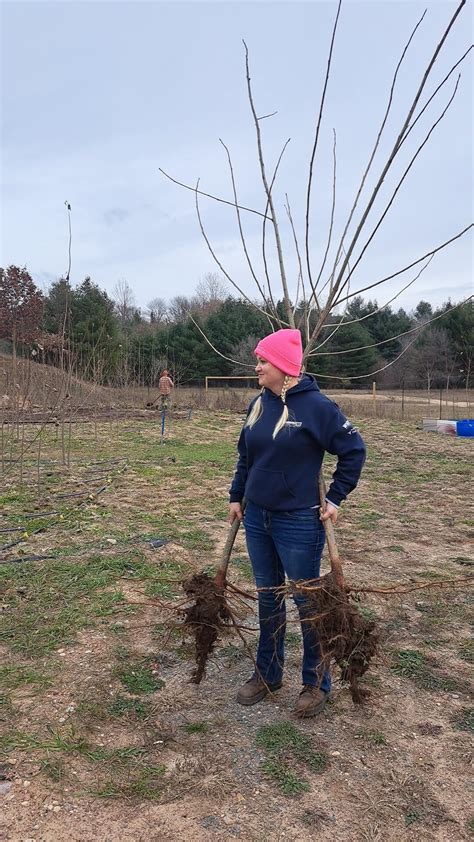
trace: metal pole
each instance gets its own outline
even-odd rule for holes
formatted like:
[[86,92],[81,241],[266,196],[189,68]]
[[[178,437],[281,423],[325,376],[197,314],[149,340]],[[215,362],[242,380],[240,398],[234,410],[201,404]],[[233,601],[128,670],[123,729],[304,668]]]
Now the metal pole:
[[166,414],[166,410],[164,400],[163,402],[162,408],[161,429],[161,444],[165,443],[164,442],[165,421]]

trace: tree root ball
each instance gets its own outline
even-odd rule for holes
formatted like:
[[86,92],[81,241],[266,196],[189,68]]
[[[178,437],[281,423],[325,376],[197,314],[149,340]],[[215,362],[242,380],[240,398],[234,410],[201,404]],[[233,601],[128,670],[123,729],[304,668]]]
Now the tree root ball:
[[203,677],[208,658],[214,648],[220,629],[227,627],[231,620],[231,616],[223,590],[207,573],[200,573],[183,582],[183,589],[188,597],[194,602],[184,610],[184,627],[191,631],[195,639],[195,657],[197,666],[193,671],[191,679],[193,683],[199,684]]
[[359,679],[366,673],[377,650],[378,638],[374,621],[365,619],[359,611],[354,601],[350,599],[346,590],[340,587],[330,573],[320,579],[315,590],[300,589],[295,585],[292,591],[302,593],[306,598],[306,622],[312,625],[319,640],[321,651],[321,660],[327,670],[333,658],[341,670],[341,679],[349,683],[353,703],[360,704],[368,694],[367,690],[359,687]]

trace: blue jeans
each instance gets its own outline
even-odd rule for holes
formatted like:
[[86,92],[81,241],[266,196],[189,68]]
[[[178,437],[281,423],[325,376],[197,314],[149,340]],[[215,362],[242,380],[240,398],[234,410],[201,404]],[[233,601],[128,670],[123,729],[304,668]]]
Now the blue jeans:
[[[319,518],[319,509],[301,509],[289,512],[267,511],[248,501],[244,517],[247,546],[257,586],[258,590],[260,634],[256,660],[258,672],[269,685],[281,682],[284,662],[284,643],[286,624],[285,599],[273,590],[285,584],[285,575],[292,581],[314,579],[320,576],[320,561],[325,541],[324,527]],[[300,595],[293,597],[299,612],[303,636],[302,685],[318,686],[328,693],[331,685],[329,672],[323,672],[320,666],[320,651],[317,637],[304,618],[312,614],[305,598]]]

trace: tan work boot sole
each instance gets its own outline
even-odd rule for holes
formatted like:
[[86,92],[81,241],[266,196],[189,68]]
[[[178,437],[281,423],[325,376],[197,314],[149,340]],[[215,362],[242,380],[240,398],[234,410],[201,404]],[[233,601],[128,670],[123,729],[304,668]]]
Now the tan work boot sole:
[[329,697],[327,696],[319,702],[314,705],[299,711],[297,708],[295,711],[296,716],[301,719],[314,717],[321,713],[325,706]]
[[237,694],[236,700],[240,704],[246,706],[250,706],[257,703],[267,696],[270,693],[272,693],[278,690],[282,687],[282,681],[278,684],[274,685],[262,686],[261,690],[257,693],[251,697],[245,697],[240,695],[240,690]]

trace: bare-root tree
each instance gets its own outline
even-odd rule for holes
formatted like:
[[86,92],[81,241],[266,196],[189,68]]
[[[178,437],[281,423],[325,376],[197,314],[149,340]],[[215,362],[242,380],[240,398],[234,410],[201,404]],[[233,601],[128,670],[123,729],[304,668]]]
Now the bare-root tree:
[[[432,84],[435,68],[453,28],[458,22],[466,2],[461,0],[434,46],[430,57],[405,104],[398,126],[393,130],[393,106],[401,69],[427,13],[417,21],[404,46],[394,70],[384,110],[347,216],[337,233],[335,222],[337,183],[337,136],[333,130],[333,160],[332,191],[325,243],[321,253],[316,255],[313,246],[313,192],[330,84],[334,52],[342,4],[339,0],[334,19],[309,161],[304,208],[304,238],[298,236],[294,213],[287,194],[283,203],[279,203],[276,188],[281,162],[290,140],[285,141],[275,166],[270,168],[265,158],[263,136],[264,120],[273,115],[260,112],[256,104],[251,78],[249,51],[244,41],[245,69],[249,107],[255,131],[257,157],[263,192],[262,209],[246,207],[239,199],[236,176],[229,147],[221,140],[229,170],[232,201],[201,190],[199,180],[193,186],[161,172],[179,185],[193,191],[198,222],[209,251],[221,273],[235,290],[250,303],[254,303],[228,271],[212,243],[203,221],[201,202],[203,196],[234,208],[244,263],[253,279],[258,300],[255,306],[267,316],[270,329],[295,326],[301,330],[304,344],[304,364],[329,351],[324,347],[345,323],[345,310],[352,299],[370,290],[387,288],[389,282],[399,280],[400,288],[377,312],[390,304],[419,278],[435,257],[469,232],[473,224],[468,222],[462,230],[448,231],[442,241],[432,243],[428,249],[387,275],[361,285],[355,282],[379,231],[386,221],[417,160],[448,113],[458,92],[461,76],[458,70],[471,52],[470,45],[437,84]],[[332,553],[332,574],[311,585],[313,613],[322,641],[341,640],[351,643],[352,651],[342,646],[343,660],[350,675],[353,698],[360,700],[356,679],[367,669],[367,663],[356,655],[366,640],[368,659],[373,653],[373,630],[359,621],[349,601],[340,566]],[[261,256],[258,268],[250,252],[245,235],[244,218],[249,214],[261,220]],[[384,340],[389,341],[405,337],[401,353],[375,370],[348,378],[355,379],[375,374],[393,364],[413,345],[423,327],[435,320],[428,317],[413,330]],[[344,349],[344,354],[358,354],[367,346]],[[292,256],[283,248],[289,237],[294,246]],[[277,281],[269,266],[277,265]],[[402,148],[404,163],[398,168]],[[290,259],[297,269],[289,271]],[[453,153],[447,148],[446,159]]]

